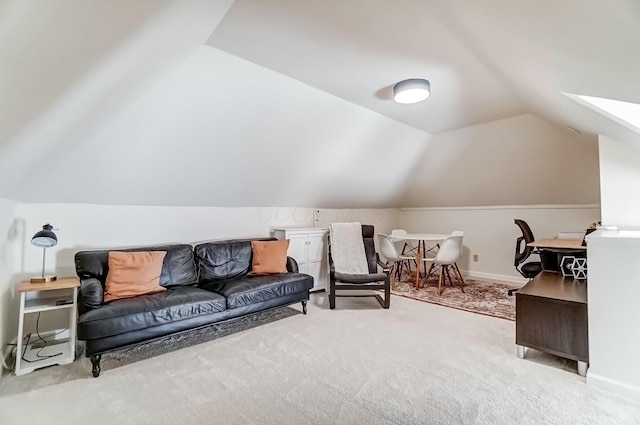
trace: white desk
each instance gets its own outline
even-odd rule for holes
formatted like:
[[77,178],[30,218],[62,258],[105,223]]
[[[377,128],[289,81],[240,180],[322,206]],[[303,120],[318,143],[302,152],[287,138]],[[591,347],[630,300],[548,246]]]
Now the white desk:
[[422,259],[424,255],[424,242],[435,242],[437,246],[437,244],[446,239],[449,235],[445,234],[425,233],[408,233],[401,236],[400,235],[392,236],[390,237],[394,240],[405,240],[418,241],[418,252],[416,260],[417,266],[416,280],[415,284],[416,290],[419,286],[419,282],[420,274],[419,270]]

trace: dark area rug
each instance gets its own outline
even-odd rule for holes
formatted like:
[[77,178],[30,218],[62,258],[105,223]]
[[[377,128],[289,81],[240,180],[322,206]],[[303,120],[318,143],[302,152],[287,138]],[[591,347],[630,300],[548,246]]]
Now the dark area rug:
[[[415,275],[403,274],[400,281],[395,280],[392,286],[392,294],[430,303],[500,318],[515,321],[515,296],[507,296],[507,290],[515,286],[511,284],[465,278],[464,294],[457,285],[452,287],[448,283],[444,284],[442,294],[438,296],[438,275],[431,276],[424,286],[419,290],[414,289]],[[422,278],[421,284],[425,282]]]
[[[103,355],[101,365],[103,372],[167,353],[175,351],[185,347],[193,346],[221,338],[296,315],[302,313],[295,308],[285,306],[218,323],[177,334],[163,337]],[[93,380],[89,359],[84,356],[84,347],[82,343],[78,342],[75,361],[67,365],[47,367],[19,377],[6,370],[0,380],[0,397],[26,392],[74,380]]]
[[295,309],[284,306],[260,312],[223,322],[218,323],[153,340],[116,351],[104,355],[101,364],[102,370],[106,370],[146,359],[177,350],[217,339],[262,325],[296,315],[301,313]]

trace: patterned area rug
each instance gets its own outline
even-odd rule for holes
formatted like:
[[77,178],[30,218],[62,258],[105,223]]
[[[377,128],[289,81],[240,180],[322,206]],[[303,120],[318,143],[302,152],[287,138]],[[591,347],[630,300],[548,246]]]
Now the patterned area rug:
[[415,281],[415,275],[403,274],[400,281],[394,281],[391,292],[396,295],[453,308],[515,321],[515,296],[508,296],[507,291],[515,285],[488,281],[465,278],[464,294],[457,286],[450,286],[448,282],[443,286],[442,295],[438,296],[438,280],[437,275],[431,276],[422,289],[416,290],[413,285]]

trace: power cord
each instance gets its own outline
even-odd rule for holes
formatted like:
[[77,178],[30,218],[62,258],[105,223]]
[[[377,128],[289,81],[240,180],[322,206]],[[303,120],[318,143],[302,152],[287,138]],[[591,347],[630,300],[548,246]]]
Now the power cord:
[[[27,340],[24,345],[24,349],[21,358],[24,361],[30,363],[38,362],[40,360],[54,357],[62,355],[64,353],[60,352],[50,355],[41,355],[40,353],[46,348],[48,341],[40,335],[39,330],[39,323],[41,312],[38,312],[36,323],[36,334],[38,338],[43,344],[36,354],[37,359],[31,360],[24,358],[31,338],[31,332],[26,336]],[[68,330],[68,328],[59,331],[52,335],[54,337]]]

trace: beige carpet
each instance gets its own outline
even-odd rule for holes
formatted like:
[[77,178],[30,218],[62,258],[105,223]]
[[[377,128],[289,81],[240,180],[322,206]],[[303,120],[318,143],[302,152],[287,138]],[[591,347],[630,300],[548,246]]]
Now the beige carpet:
[[314,294],[307,316],[297,314],[214,340],[122,366],[111,364],[97,380],[90,377],[88,360],[84,359],[67,366],[44,369],[22,377],[9,376],[0,381],[0,425],[44,424],[135,424],[184,424],[189,425],[240,424],[640,424],[640,404],[587,387],[584,379],[575,373],[575,363],[530,351],[528,360],[520,360],[515,355],[513,322],[393,296],[390,310],[382,310],[374,299],[338,298],[336,311],[328,311],[325,294]]

